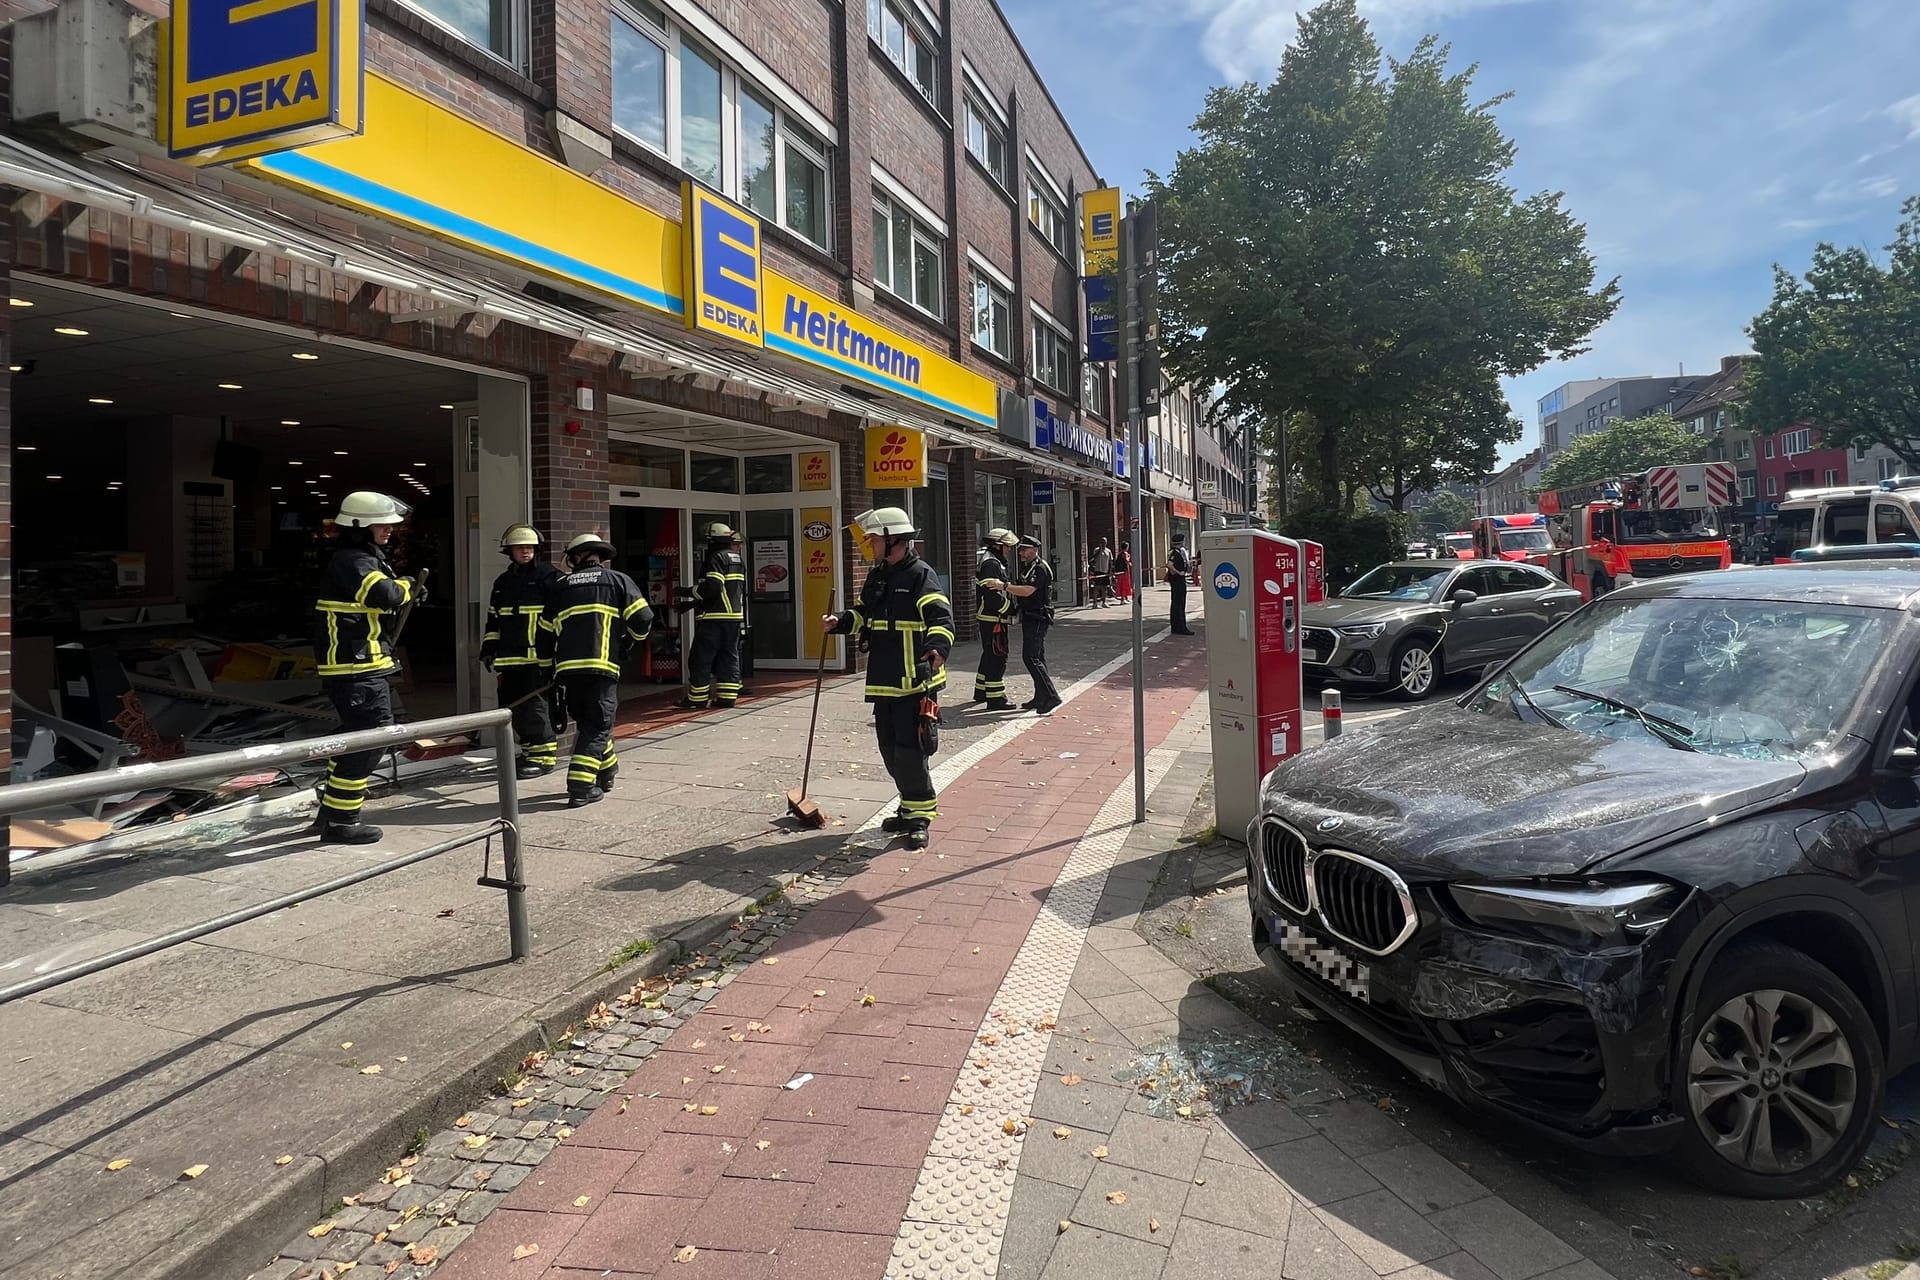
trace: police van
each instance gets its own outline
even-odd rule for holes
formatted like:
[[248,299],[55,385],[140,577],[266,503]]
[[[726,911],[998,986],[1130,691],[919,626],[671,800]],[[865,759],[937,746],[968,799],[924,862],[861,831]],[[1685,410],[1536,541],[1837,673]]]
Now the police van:
[[1894,544],[1920,544],[1920,477],[1898,477],[1873,484],[1790,490],[1780,504],[1772,535],[1772,560],[1778,564],[1792,563],[1795,552],[1803,549]]

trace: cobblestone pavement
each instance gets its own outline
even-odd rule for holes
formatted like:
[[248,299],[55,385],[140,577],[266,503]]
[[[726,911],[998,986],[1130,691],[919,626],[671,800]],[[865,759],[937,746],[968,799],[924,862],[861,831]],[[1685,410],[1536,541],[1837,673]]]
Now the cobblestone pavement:
[[1128,674],[1121,668],[1077,686],[1067,709],[1012,742],[983,742],[947,763],[934,848],[907,855],[865,831],[693,964],[614,1000],[365,1191],[292,1240],[262,1278],[337,1277],[348,1262],[398,1275],[474,1278],[658,1274],[665,1277],[1182,1276],[1245,1273],[1316,1277],[1605,1280],[1605,1273],[1267,1034],[1144,944],[1133,924],[1207,770],[1200,652],[1166,647],[1148,660],[1149,822],[1133,826]]

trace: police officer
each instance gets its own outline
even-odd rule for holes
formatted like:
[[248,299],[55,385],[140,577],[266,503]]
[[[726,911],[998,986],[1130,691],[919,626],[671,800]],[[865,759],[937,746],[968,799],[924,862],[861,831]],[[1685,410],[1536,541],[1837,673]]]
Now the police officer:
[[1170,609],[1170,631],[1177,635],[1195,635],[1187,623],[1187,596],[1193,565],[1191,554],[1186,546],[1186,533],[1176,532],[1171,537],[1167,576],[1171,594]]
[[1007,593],[1009,573],[1003,557],[1009,557],[1017,541],[1016,535],[1004,528],[993,528],[985,539],[985,554],[976,569],[977,614],[982,649],[971,703],[983,703],[989,711],[1012,711],[1014,707],[1007,698],[1004,680],[1009,652],[1008,639],[1009,625],[1016,613],[1016,606]]
[[[315,648],[318,674],[347,732],[394,724],[390,675],[398,667],[390,651],[391,631],[388,619],[410,603],[418,603],[426,594],[412,579],[395,576],[386,551],[394,531],[411,513],[409,506],[388,495],[371,491],[354,491],[344,498],[335,520],[336,542],[316,603]],[[361,812],[377,750],[364,750],[330,758],[315,827],[324,843],[369,844],[381,840],[381,830],[361,821]]]
[[913,552],[914,524],[906,511],[892,507],[869,510],[856,517],[854,531],[873,566],[854,609],[822,617],[823,630],[829,634],[859,634],[869,653],[865,700],[873,705],[880,755],[899,791],[899,810],[882,824],[885,830],[904,833],[908,848],[927,848],[931,821],[937,816],[937,798],[927,761],[937,749],[938,691],[946,682],[945,664],[954,639],[952,608],[934,569]]
[[500,549],[511,561],[493,585],[480,654],[482,663],[496,674],[499,705],[513,707],[513,727],[520,750],[515,772],[522,779],[544,776],[558,765],[558,745],[552,693],[552,634],[541,625],[548,591],[560,573],[540,552],[545,543],[537,530],[526,524],[514,524],[501,535]]
[[554,675],[577,727],[567,778],[570,809],[598,802],[611,790],[618,766],[612,739],[622,661],[630,644],[642,642],[651,628],[654,614],[635,581],[609,564],[616,550],[597,533],[582,533],[570,541],[565,552],[569,572],[557,576],[548,592],[542,623],[554,636]]
[[735,547],[738,536],[726,523],[714,522],[706,530],[707,546],[694,588],[695,627],[689,660],[689,689],[677,707],[687,710],[734,706],[741,691],[740,651],[746,591],[746,563]]
[[1054,571],[1041,554],[1041,544],[1037,538],[1028,535],[1018,538],[1018,566],[1015,582],[1006,589],[1017,602],[1022,636],[1023,662],[1034,683],[1035,696],[1021,707],[1045,717],[1063,703],[1053,683],[1046,664],[1045,639],[1053,620]]

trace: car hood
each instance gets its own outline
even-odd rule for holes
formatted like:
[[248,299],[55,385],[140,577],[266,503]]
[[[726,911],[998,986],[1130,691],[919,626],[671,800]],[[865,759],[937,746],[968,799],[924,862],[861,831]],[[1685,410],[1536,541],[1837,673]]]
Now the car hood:
[[1807,772],[1794,761],[1753,761],[1606,738],[1471,711],[1448,704],[1362,728],[1284,762],[1268,777],[1261,810],[1291,823],[1314,844],[1331,844],[1387,862],[1410,881],[1564,875],[1778,797],[1800,785]]
[[1433,605],[1416,601],[1343,598],[1333,598],[1306,607],[1302,615],[1305,626],[1332,627],[1393,620],[1433,609]]

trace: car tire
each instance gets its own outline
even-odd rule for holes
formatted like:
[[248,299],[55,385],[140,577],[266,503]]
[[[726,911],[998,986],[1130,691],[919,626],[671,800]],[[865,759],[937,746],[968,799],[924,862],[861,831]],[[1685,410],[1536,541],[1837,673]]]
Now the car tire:
[[[1674,1106],[1683,1123],[1678,1161],[1694,1179],[1715,1190],[1756,1199],[1800,1198],[1817,1194],[1838,1181],[1857,1165],[1872,1140],[1884,1102],[1885,1061],[1879,1034],[1857,995],[1832,971],[1800,952],[1774,942],[1738,945],[1720,956],[1697,994],[1693,1016],[1676,1049]],[[1814,1065],[1794,1069],[1794,1060]],[[1802,1118],[1820,1116],[1817,1126]]]
[[1438,645],[1429,637],[1410,637],[1401,641],[1393,650],[1389,670],[1391,691],[1404,700],[1420,701],[1430,696],[1438,684],[1441,673],[1441,660]]

